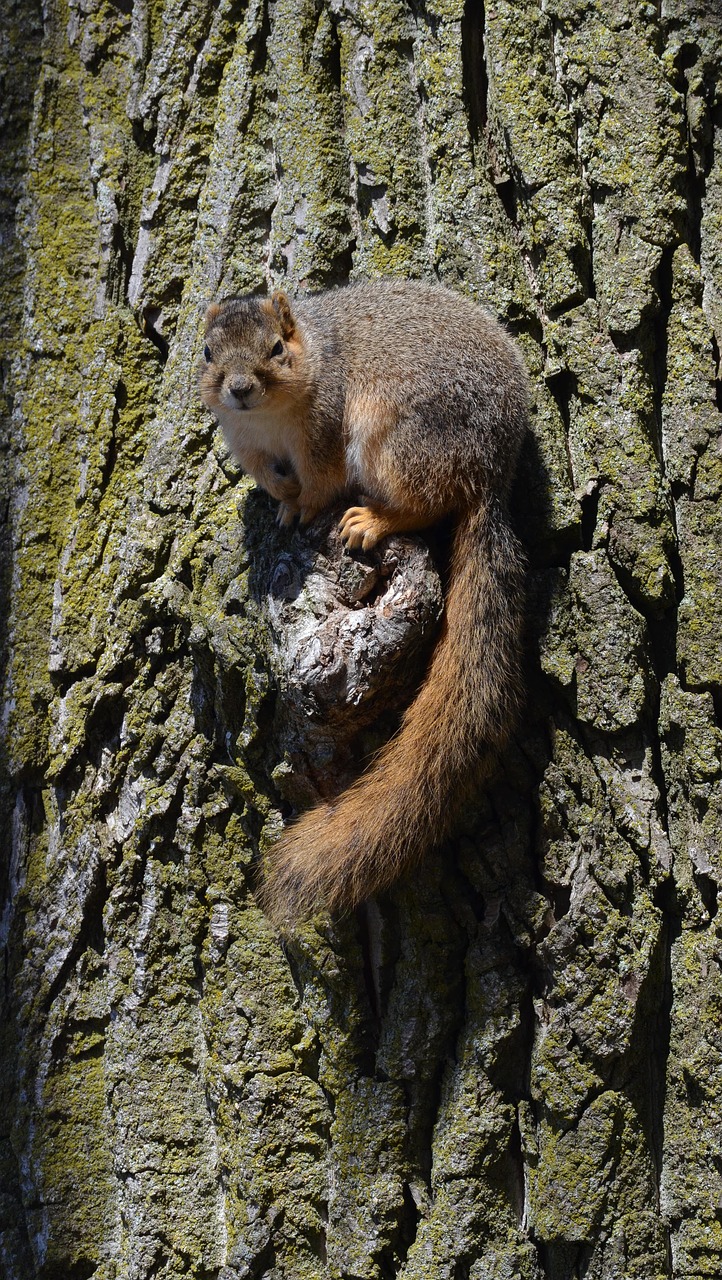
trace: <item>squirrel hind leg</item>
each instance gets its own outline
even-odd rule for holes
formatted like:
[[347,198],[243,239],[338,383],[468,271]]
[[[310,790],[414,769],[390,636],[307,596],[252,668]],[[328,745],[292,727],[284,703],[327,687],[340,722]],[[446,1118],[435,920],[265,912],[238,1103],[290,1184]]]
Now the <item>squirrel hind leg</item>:
[[362,549],[366,551],[373,549],[382,538],[397,532],[410,532],[430,526],[438,517],[437,513],[433,514],[394,509],[377,502],[370,502],[362,506],[354,506],[347,509],[340,523],[340,535],[348,549]]

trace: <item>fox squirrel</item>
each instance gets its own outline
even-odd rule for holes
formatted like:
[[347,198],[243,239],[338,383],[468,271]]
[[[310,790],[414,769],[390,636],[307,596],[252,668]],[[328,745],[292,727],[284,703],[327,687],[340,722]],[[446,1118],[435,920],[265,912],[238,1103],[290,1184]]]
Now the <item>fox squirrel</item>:
[[320,805],[293,823],[269,853],[262,896],[268,914],[285,930],[323,900],[329,908],[352,907],[389,884],[422,853],[445,837],[464,788],[490,771],[494,753],[506,742],[519,710],[524,559],[506,518],[508,495],[527,422],[528,383],[524,365],[511,338],[487,311],[443,287],[419,282],[362,283],[290,300],[280,291],[271,297],[233,296],[210,306],[206,315],[205,350],[199,378],[201,398],[220,423],[229,448],[262,488],[279,501],[278,522],[308,521],[352,488],[365,496],[344,512],[339,531],[347,547],[368,550],[389,533],[424,529],[450,514],[456,522],[442,632],[424,683],[397,733],[368,770],[337,801]]

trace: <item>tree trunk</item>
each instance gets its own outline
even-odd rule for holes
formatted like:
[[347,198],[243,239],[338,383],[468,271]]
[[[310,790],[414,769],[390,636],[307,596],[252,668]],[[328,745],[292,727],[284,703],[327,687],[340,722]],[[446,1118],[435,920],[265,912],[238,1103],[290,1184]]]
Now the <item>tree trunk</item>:
[[[722,340],[722,22],[705,0],[489,0],[252,0],[46,0],[11,0],[3,28],[2,355],[5,430],[3,528],[3,994],[0,1168],[1,1272],[9,1280],[144,1280],[151,1277],[402,1280],[689,1280],[722,1275],[722,938],[717,910],[722,871],[722,575],[719,345]],[[318,919],[284,948],[254,901],[255,865],[294,790],[291,765],[304,753],[271,645],[263,582],[302,535],[273,534],[272,505],[240,477],[194,390],[205,303],[221,294],[283,285],[295,291],[388,274],[435,277],[489,305],[517,334],[533,376],[533,429],[516,484],[516,519],[530,556],[527,705],[522,728],[456,839],[391,892],[345,920]]]

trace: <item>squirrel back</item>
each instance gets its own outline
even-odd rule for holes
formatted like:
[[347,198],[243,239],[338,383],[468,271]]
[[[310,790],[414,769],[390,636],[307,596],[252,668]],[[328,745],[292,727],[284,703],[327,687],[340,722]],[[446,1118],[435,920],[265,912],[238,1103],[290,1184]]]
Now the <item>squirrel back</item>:
[[422,688],[403,719],[400,730],[361,778],[333,803],[320,805],[291,825],[267,855],[262,900],[271,917],[285,930],[323,901],[331,908],[351,907],[387,885],[449,832],[460,799],[489,772],[516,721],[521,701],[520,665],[524,560],[506,516],[508,495],[527,421],[528,377],[512,339],[488,312],[440,286],[396,281],[358,285],[304,297],[292,305],[283,293],[269,299],[233,298],[209,310],[205,369],[201,376],[202,397],[215,413],[241,463],[281,502],[279,517],[285,524],[297,514],[307,520],[351,487],[364,491],[363,505],[349,507],[340,525],[347,546],[369,548],[390,532],[422,529],[451,514],[456,521],[443,630]]

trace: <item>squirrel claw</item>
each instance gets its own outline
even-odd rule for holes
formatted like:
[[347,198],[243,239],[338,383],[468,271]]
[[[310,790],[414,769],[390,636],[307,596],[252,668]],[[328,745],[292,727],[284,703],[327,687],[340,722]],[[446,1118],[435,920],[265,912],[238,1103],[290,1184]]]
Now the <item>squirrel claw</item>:
[[361,549],[365,551],[371,551],[388,530],[384,526],[383,520],[369,507],[351,507],[345,512],[339,527],[340,535],[347,549]]
[[276,523],[281,527],[285,528],[290,526],[298,513],[298,508],[290,503],[280,502],[276,518]]

